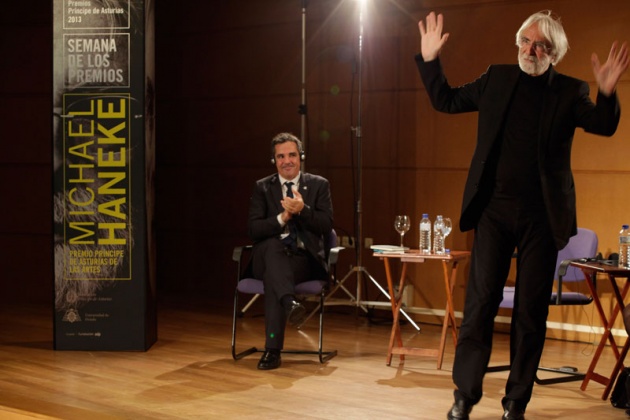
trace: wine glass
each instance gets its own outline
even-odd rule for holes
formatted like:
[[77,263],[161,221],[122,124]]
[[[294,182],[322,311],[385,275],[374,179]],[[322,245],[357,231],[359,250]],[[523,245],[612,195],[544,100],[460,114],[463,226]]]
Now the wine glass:
[[409,216],[405,215],[398,215],[395,217],[395,221],[394,226],[396,231],[400,234],[401,238],[401,242],[400,246],[403,247],[403,238],[406,232],[409,231],[411,224],[410,226],[410,221]]
[[443,218],[443,230],[444,242],[446,242],[446,237],[451,233],[452,229],[452,223],[450,218]]

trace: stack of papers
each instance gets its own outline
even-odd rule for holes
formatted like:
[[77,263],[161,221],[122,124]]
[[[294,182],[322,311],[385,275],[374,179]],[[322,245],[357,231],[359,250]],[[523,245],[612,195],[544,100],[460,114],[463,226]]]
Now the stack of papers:
[[392,245],[373,245],[370,247],[375,253],[390,254],[404,254],[405,250],[409,250],[409,248],[408,247],[404,247]]

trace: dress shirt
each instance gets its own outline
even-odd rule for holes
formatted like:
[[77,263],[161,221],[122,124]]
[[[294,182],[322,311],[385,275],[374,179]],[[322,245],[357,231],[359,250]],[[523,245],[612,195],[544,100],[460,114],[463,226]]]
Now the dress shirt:
[[[279,180],[282,186],[282,194],[284,199],[286,196],[287,189],[285,185],[286,182],[293,182],[293,189],[297,191],[299,187],[299,183],[301,172],[300,172],[297,177],[291,180],[284,179],[283,177],[279,175]],[[277,219],[280,225],[284,227],[287,224],[282,220],[281,216],[281,212],[279,215],[278,213]],[[287,232],[282,235],[282,237],[286,236]]]

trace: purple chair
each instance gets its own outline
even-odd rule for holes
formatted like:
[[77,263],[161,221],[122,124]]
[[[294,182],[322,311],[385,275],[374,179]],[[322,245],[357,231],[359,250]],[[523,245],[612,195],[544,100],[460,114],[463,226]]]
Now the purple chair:
[[[583,294],[578,292],[563,292],[562,288],[564,283],[569,282],[581,282],[585,281],[585,277],[580,269],[569,265],[572,261],[595,258],[597,253],[598,241],[597,235],[594,231],[583,228],[578,228],[578,232],[576,236],[571,237],[567,245],[559,252],[556,267],[557,279],[557,291],[553,292],[550,298],[550,305],[584,305],[589,304],[594,300],[592,296]],[[504,289],[503,300],[500,305],[501,308],[508,308],[513,309],[515,287],[506,286]]]
[[[336,275],[336,268],[340,251],[345,248],[337,246],[337,235],[333,229],[325,239],[325,247],[329,269],[329,278],[306,281],[296,284],[295,289],[296,295],[302,297],[316,297],[319,301],[319,307],[317,311],[319,316],[318,350],[282,350],[282,353],[299,354],[315,354],[319,356],[320,363],[324,363],[337,355],[337,350],[323,351],[324,314],[324,300],[331,284],[335,283]],[[232,259],[237,263],[237,282],[234,297],[232,340],[232,356],[235,361],[256,352],[261,352],[265,350],[252,347],[239,352],[236,350],[237,322],[259,296],[264,295],[263,280],[250,277],[243,277],[243,258],[253,246],[249,245],[234,248]],[[253,295],[246,305],[240,310],[240,295]]]
[[[569,282],[582,282],[586,280],[581,270],[569,265],[573,261],[596,259],[598,243],[598,237],[594,231],[583,228],[578,228],[577,235],[571,237],[567,245],[559,252],[556,267],[556,279],[557,283],[556,290],[551,294],[549,303],[552,307],[558,305],[588,305],[594,300],[590,294],[563,291],[563,285]],[[576,368],[566,366],[558,368],[539,367],[540,370],[565,374],[565,376],[543,379],[536,377],[535,382],[541,385],[583,380],[586,374],[578,372]],[[503,299],[499,307],[514,309],[515,287],[505,286],[503,292]],[[488,367],[488,372],[508,370],[509,366]]]

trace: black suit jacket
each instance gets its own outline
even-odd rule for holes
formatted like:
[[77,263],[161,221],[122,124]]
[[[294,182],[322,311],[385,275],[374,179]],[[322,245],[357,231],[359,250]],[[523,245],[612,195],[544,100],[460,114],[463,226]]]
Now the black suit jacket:
[[[610,136],[615,133],[620,117],[620,109],[616,94],[608,97],[598,93],[596,105],[589,97],[589,87],[586,82],[560,74],[551,68],[543,99],[538,144],[539,171],[546,211],[557,248],[562,249],[571,237],[577,233],[575,188],[571,167],[571,149],[575,128],[580,127],[591,133]],[[504,120],[521,71],[518,65],[493,65],[474,82],[455,88],[450,87],[438,59],[426,63],[418,53],[416,62],[424,84],[435,109],[442,112],[455,113],[478,111],[477,145],[471,162],[464,192],[460,222],[460,230],[465,231],[475,227],[493,186],[483,182],[488,158],[495,144],[501,137]]]
[[[326,259],[324,241],[333,228],[333,212],[329,182],[324,177],[307,173],[301,173],[298,192],[302,195],[305,205],[301,213],[293,216],[298,230],[298,235],[304,243],[306,250],[328,271]],[[248,232],[255,245],[259,242],[272,237],[279,237],[284,229],[277,221],[277,217],[283,210],[280,202],[283,197],[281,184],[277,173],[256,181],[251,197],[248,224]]]

